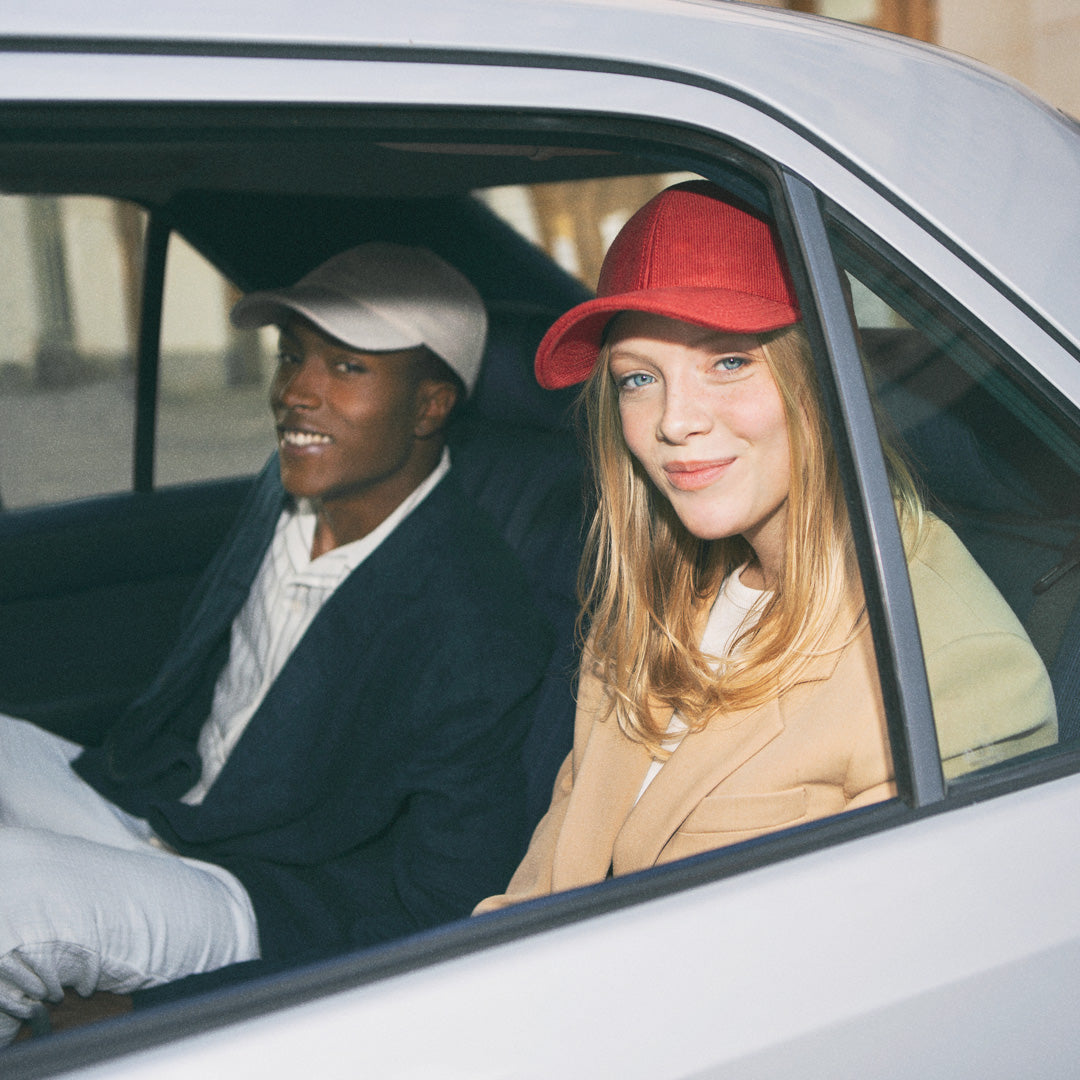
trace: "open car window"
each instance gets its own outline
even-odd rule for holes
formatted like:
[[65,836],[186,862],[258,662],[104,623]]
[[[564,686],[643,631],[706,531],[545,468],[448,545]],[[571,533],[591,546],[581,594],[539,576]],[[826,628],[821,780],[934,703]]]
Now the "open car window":
[[[318,260],[361,240],[393,236],[441,248],[476,279],[488,302],[491,324],[488,361],[452,452],[461,472],[482,496],[505,483],[487,437],[489,428],[515,453],[525,453],[524,431],[557,435],[557,452],[543,459],[561,470],[576,446],[571,409],[576,390],[552,395],[537,388],[531,371],[535,347],[546,328],[565,309],[591,293],[605,248],[628,217],[655,193],[675,181],[702,174],[769,217],[789,216],[772,165],[723,144],[723,160],[641,139],[626,162],[616,157],[620,139],[578,131],[551,135],[552,153],[535,155],[537,183],[460,185],[436,197],[397,198],[344,191],[353,178],[312,170],[311,189],[293,194],[277,190],[179,189],[147,212],[135,237],[144,242],[148,228],[166,229],[168,239],[161,269],[150,266],[146,274],[161,273],[161,312],[158,336],[142,340],[142,364],[152,364],[156,382],[153,416],[153,489],[257,471],[273,447],[265,387],[276,344],[272,332],[239,334],[228,326],[228,310],[241,291],[293,280]],[[369,154],[404,176],[418,168],[435,177],[446,163],[486,179],[504,158],[523,159],[536,148],[526,141],[509,153],[505,141],[484,144],[463,120],[421,143],[404,143],[375,130],[365,132],[358,119],[351,146],[359,159]],[[543,540],[552,512],[581,516],[589,505],[576,472],[569,468],[573,506],[564,501],[538,509],[532,536],[511,514],[507,524],[560,614],[566,673],[574,666],[573,620],[578,549],[563,547],[554,561],[547,550],[528,547]],[[792,792],[787,799],[735,814],[736,827],[716,830],[716,859],[706,875],[736,872],[740,858],[725,862],[720,848],[774,833],[780,843],[754,853],[753,859],[778,860],[807,843],[782,834],[805,817],[806,793]],[[569,726],[563,740],[535,741],[526,750],[545,765],[534,772],[547,780],[529,794],[533,821],[545,809],[555,766],[568,748]],[[595,159],[607,175],[555,180],[543,178],[548,171],[587,172]],[[679,879],[660,875],[656,888],[662,893]],[[843,809],[839,803],[815,815],[823,819]],[[502,230],[507,222],[515,235],[511,244]],[[115,169],[110,147],[104,163]],[[167,162],[168,143],[157,148]],[[827,822],[819,834],[829,843]]]
[[255,474],[263,465],[274,448],[268,401],[269,385],[276,361],[277,337],[272,331],[241,331],[230,326],[229,311],[242,292],[176,232],[170,234],[165,267],[160,342],[154,481],[157,486]]
[[127,200],[80,195],[64,196],[0,194],[0,233],[6,255],[0,290],[0,506],[11,509],[129,490],[134,436],[135,356],[141,293],[141,258],[146,212]]

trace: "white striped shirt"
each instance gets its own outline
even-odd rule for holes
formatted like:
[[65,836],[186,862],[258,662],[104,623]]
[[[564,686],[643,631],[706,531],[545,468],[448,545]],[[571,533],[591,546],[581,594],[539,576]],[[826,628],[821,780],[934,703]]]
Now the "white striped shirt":
[[338,587],[425,498],[450,468],[449,452],[445,447],[438,467],[375,529],[363,538],[330,550],[312,561],[311,557],[317,515],[306,500],[300,500],[295,510],[285,510],[278,521],[273,538],[245,602],[232,624],[229,659],[216,683],[210,714],[199,735],[198,750],[203,764],[200,780],[181,800],[192,805],[201,803],[268,691],[320,609]]

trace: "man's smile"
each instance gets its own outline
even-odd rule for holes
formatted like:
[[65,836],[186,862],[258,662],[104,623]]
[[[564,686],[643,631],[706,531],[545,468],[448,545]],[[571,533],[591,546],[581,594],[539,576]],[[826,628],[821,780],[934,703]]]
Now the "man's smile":
[[285,447],[302,449],[314,446],[331,444],[333,440],[330,436],[320,432],[298,428],[279,426],[278,431],[279,443]]

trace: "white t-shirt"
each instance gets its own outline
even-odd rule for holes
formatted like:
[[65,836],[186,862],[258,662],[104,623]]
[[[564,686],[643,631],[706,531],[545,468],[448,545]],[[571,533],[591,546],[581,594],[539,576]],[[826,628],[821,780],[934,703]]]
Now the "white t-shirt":
[[[717,659],[711,666],[715,669],[721,660],[730,654],[733,643],[741,632],[754,626],[769,592],[748,587],[739,578],[746,565],[735,570],[725,579],[710,611],[700,646],[703,653]],[[689,727],[677,711],[669,723],[663,748],[670,752],[676,749]],[[663,766],[664,761],[653,759],[637,796],[636,803]]]

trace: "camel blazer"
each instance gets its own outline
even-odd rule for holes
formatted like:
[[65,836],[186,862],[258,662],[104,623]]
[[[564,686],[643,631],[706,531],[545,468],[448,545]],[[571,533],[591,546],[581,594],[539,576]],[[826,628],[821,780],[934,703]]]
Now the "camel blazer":
[[[574,745],[556,780],[552,802],[505,894],[487,898],[475,910],[483,911],[635,871],[888,798],[896,794],[882,700],[868,623],[853,613],[795,686],[760,708],[717,716],[703,730],[687,734],[635,805],[651,757],[647,748],[625,736],[611,713],[607,690],[586,655],[580,678]],[[1015,615],[954,534],[944,523],[932,518],[909,566],[945,772],[950,777],[1056,740],[1056,714],[1047,673]]]

